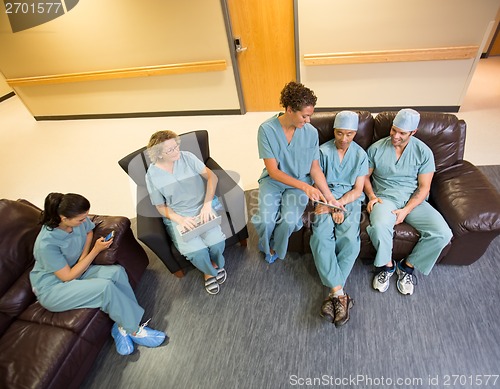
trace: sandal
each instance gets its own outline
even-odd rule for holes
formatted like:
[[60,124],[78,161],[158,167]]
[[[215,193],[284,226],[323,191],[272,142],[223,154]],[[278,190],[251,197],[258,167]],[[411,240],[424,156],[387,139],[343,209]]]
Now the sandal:
[[210,277],[204,281],[205,290],[206,290],[208,294],[214,295],[220,292],[219,284],[217,281],[216,277],[212,277],[214,276]]
[[226,281],[227,277],[227,274],[224,268],[219,268],[221,269],[217,269],[218,272],[216,276],[216,281],[217,279],[218,284],[222,284]]

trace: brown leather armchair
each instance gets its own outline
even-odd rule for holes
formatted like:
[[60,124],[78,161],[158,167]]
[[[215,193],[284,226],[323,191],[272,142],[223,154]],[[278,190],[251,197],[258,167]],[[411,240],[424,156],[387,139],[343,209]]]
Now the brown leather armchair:
[[[34,265],[33,246],[41,226],[39,222],[41,210],[25,200],[16,201],[1,199],[0,205],[0,351],[0,388],[18,389],[33,388],[78,388],[87,374],[103,345],[109,340],[112,322],[108,315],[98,309],[77,309],[59,313],[49,312],[40,305],[32,291],[28,275]],[[136,240],[130,228],[130,220],[124,217],[94,215],[90,217],[96,224],[95,239],[115,230],[114,243],[107,251],[101,252],[94,262],[101,265],[118,263],[126,269],[131,285],[136,286],[148,264],[148,259],[144,250]]]
[[[425,142],[432,150],[435,158],[436,170],[431,188],[429,201],[444,217],[453,232],[453,237],[450,243],[443,251],[437,262],[442,264],[465,265],[471,264],[482,256],[493,239],[500,234],[500,196],[484,174],[475,166],[469,162],[463,160],[466,134],[466,123],[452,114],[428,112],[421,112],[419,128],[415,136]],[[359,111],[359,128],[354,140],[366,150],[374,142],[389,135],[396,111],[378,113],[374,119],[371,112]],[[395,227],[394,237],[393,260],[400,260],[409,255],[419,238],[418,232],[408,224],[403,223]],[[292,234],[289,244],[289,251],[310,252],[309,240],[311,233],[312,207],[309,206],[304,214],[304,228]],[[333,125],[337,112],[316,112],[311,118],[311,123],[318,129],[320,144],[333,138]],[[361,250],[359,258],[369,262],[375,258],[375,250],[366,231],[369,221],[369,217],[365,209],[361,216]]]
[[[119,165],[133,180],[137,185],[137,233],[138,239],[151,249],[174,275],[180,278],[184,276],[185,272],[192,267],[191,263],[178,251],[167,232],[161,216],[150,200],[145,181],[145,175],[151,162],[146,151],[146,147],[142,147],[123,158],[119,161]],[[221,227],[226,237],[226,247],[238,243],[245,247],[248,237],[246,204],[243,190],[237,184],[239,177],[237,173],[223,170],[216,161],[210,157],[208,134],[207,130],[197,130],[180,135],[181,141],[181,150],[189,151],[196,155],[210,169],[217,175],[218,181],[216,192],[223,206]]]

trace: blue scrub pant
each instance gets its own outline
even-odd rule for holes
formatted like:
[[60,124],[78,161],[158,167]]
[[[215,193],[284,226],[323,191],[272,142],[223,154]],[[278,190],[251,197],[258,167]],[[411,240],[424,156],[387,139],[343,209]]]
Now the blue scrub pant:
[[317,269],[322,283],[329,288],[333,288],[337,286],[344,286],[360,251],[360,224],[361,204],[360,200],[346,205],[346,208],[350,213],[341,224],[335,224],[332,218],[331,214],[326,214],[316,215],[312,227],[313,233],[310,240],[310,245],[314,260]]
[[204,233],[185,242],[180,236],[177,230],[170,221],[168,225],[168,230],[173,239],[175,245],[181,254],[185,256],[192,264],[204,274],[215,276],[217,275],[217,271],[212,264],[212,260],[216,264],[218,268],[223,268],[225,264],[225,260],[223,254],[225,247],[225,236],[219,225]]
[[127,333],[132,333],[138,330],[144,310],[138,303],[129,282],[125,269],[119,265],[91,265],[84,274],[77,279],[47,287],[37,292],[40,304],[49,311],[60,312],[80,308],[99,308],[108,314],[113,321],[124,328]]
[[259,204],[257,213],[251,218],[259,238],[259,245],[265,254],[270,254],[271,247],[275,251],[280,259],[284,259],[287,253],[288,239],[293,232],[302,229],[302,215],[309,200],[307,195],[303,191],[296,188],[289,187],[275,180],[266,177],[259,182]]
[[[451,241],[452,233],[446,222],[440,213],[436,210],[426,201],[424,201],[416,207],[406,216],[405,221],[416,229],[420,233],[420,238],[413,250],[406,260],[411,264],[419,271],[425,275],[429,274],[443,249]],[[392,211],[403,207],[405,205],[382,197],[383,203],[376,203],[370,215],[370,226],[367,227],[367,232],[374,247],[377,251],[374,264],[377,267],[381,267],[388,263],[392,257],[393,239],[394,225],[396,218]]]

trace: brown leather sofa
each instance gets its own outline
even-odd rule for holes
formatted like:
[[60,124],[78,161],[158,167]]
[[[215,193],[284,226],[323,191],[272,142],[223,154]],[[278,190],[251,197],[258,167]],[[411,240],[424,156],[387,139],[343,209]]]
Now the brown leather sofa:
[[[422,112],[419,128],[415,136],[423,141],[432,149],[435,158],[436,170],[431,188],[429,201],[444,217],[453,232],[452,242],[443,250],[438,262],[443,264],[462,265],[472,264],[482,256],[493,239],[500,234],[500,197],[498,192],[476,166],[463,160],[466,134],[466,123],[452,114]],[[366,150],[374,142],[389,135],[393,119],[397,112],[383,112],[373,117],[371,113],[366,111],[359,111],[359,128],[354,140]],[[417,231],[405,222],[395,227],[394,238],[393,259],[400,260],[409,255],[419,238]],[[312,207],[308,206],[303,217],[305,227],[291,235],[289,243],[289,251],[296,251],[301,253],[310,252],[309,240],[311,235]],[[333,125],[337,112],[315,112],[311,118],[311,123],[318,129],[320,145],[333,138]],[[376,254],[365,228],[369,225],[369,218],[365,209],[361,216],[361,250],[359,258],[367,262],[372,262]]]
[[[38,303],[31,289],[29,273],[34,263],[32,251],[35,239],[41,227],[38,223],[40,218],[40,210],[29,202],[22,200],[15,201],[3,199],[0,202],[0,388],[19,389],[29,389],[42,388],[59,389],[78,388],[92,365],[102,347],[110,338],[112,322],[108,315],[97,309],[77,309],[61,313],[53,313],[46,310]],[[148,264],[148,259],[144,250],[136,240],[130,228],[130,220],[124,217],[92,215],[91,219],[96,223],[95,238],[105,235],[114,229],[115,236],[113,245],[96,258],[95,263],[104,265],[118,263],[126,269],[132,287],[136,286]]]

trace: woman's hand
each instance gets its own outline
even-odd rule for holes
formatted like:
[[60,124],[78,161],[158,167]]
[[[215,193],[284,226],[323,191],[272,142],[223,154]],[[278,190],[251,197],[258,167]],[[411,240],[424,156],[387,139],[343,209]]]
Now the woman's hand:
[[326,200],[320,190],[318,189],[313,186],[306,184],[306,185],[303,189],[303,190],[309,198],[313,201],[319,200],[325,202],[326,202]]
[[196,227],[197,223],[196,222],[196,218],[194,217],[188,217],[180,216],[180,214],[178,218],[176,221],[182,228],[187,230],[191,230]]
[[212,209],[211,202],[207,202],[206,204],[205,202],[200,212],[200,217],[202,222],[204,223],[210,220],[215,218],[217,216],[214,210]]
[[98,253],[107,249],[108,249],[113,242],[113,238],[107,241],[105,241],[104,237],[102,237],[97,239],[94,245],[94,250]]

